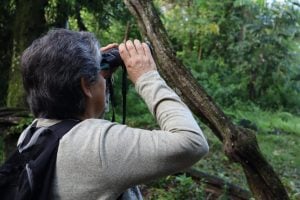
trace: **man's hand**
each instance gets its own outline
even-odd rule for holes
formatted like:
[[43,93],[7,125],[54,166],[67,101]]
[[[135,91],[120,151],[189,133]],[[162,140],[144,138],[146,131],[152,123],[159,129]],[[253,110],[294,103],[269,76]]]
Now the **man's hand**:
[[146,43],[142,43],[138,40],[134,40],[134,42],[128,40],[125,44],[123,43],[119,45],[119,49],[120,55],[124,62],[127,69],[128,74],[131,81],[135,84],[138,78],[144,74],[150,71],[156,70],[156,65],[151,54],[151,52],[147,44]]

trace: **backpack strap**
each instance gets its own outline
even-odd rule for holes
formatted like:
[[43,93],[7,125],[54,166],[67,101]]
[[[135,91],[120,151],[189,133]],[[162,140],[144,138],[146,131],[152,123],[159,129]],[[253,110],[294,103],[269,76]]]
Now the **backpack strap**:
[[80,120],[70,119],[68,120],[64,120],[60,122],[49,127],[49,128],[58,138],[59,139],[63,138],[61,137],[63,136],[71,129],[77,124],[81,121]]
[[48,169],[44,177],[38,177],[42,180],[38,180],[40,181],[43,180],[43,185],[39,194],[36,199],[43,200],[51,199],[51,197],[50,193],[52,188],[52,184],[55,170],[57,154],[59,144],[59,140],[71,129],[77,124],[81,121],[77,120],[64,120],[48,128],[51,130],[52,134],[55,138],[54,149],[53,147],[52,152],[48,152],[52,154],[50,160],[47,165]]

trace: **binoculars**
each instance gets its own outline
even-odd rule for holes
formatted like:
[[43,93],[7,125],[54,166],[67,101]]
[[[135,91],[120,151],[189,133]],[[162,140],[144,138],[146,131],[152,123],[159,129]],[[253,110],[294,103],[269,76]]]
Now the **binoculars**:
[[[118,66],[124,66],[124,63],[119,53],[119,52],[118,48],[113,48],[102,54],[102,60],[100,65],[100,69],[103,70],[107,70],[111,72],[114,72]],[[152,50],[152,48],[149,42],[146,43],[150,49],[152,55],[153,55]]]
[[122,59],[119,53],[119,52],[118,48],[113,48],[108,51],[102,54],[102,60],[100,65],[100,69],[103,70],[107,70],[111,72],[114,72],[118,66],[124,66],[123,60]]

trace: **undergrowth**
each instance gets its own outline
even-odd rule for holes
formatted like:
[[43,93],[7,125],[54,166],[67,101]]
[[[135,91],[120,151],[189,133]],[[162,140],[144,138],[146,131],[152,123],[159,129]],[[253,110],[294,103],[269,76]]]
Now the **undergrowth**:
[[[300,117],[289,113],[280,111],[274,112],[264,111],[256,107],[243,107],[242,109],[234,108],[229,108],[225,109],[225,112],[235,124],[255,130],[259,146],[264,156],[273,167],[275,171],[279,176],[292,199],[299,199],[300,189],[300,158],[298,154],[300,151]],[[208,127],[199,122],[200,125],[209,142],[210,150],[209,154],[197,163],[194,167],[203,172],[220,177],[226,181],[239,186],[245,189],[249,190],[246,179],[244,175],[242,167],[238,163],[233,163],[227,158],[223,152],[223,148],[222,144],[215,136]],[[169,183],[169,186],[149,185],[150,189],[147,194],[150,199],[168,199],[180,194],[173,194],[174,191],[183,191],[179,188],[185,186],[181,185],[175,185],[169,182],[168,177],[160,180],[157,182]],[[197,187],[204,188],[200,183]],[[197,197],[197,192],[191,199]],[[248,122],[245,124],[240,122]],[[224,195],[221,199],[225,199]],[[201,200],[205,198],[197,198]]]

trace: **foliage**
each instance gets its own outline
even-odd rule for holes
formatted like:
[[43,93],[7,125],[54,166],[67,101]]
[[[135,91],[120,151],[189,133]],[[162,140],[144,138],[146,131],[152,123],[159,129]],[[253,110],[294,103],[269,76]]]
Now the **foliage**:
[[23,132],[24,129],[31,124],[34,119],[34,118],[31,114],[30,116],[22,118],[21,119],[17,125],[10,127],[9,131],[8,129],[8,134],[14,134],[18,135]]
[[[111,0],[107,1],[91,0],[60,0],[62,1],[54,0],[49,0],[47,7],[45,9],[46,11],[47,21],[50,27],[62,27],[67,28],[69,19],[73,19],[76,23],[76,28],[80,30],[89,31],[94,31],[92,27],[101,27],[101,31],[107,29],[111,24],[113,19],[118,19],[123,22],[124,22],[132,18],[129,13],[125,8],[123,1],[115,1]],[[86,15],[89,15],[88,20],[86,20]],[[90,26],[92,22],[92,26]]]
[[173,42],[178,55],[191,70],[194,75],[213,97],[219,103],[225,106],[231,105],[238,101],[253,102],[265,108],[274,109],[282,108],[294,113],[299,113],[300,84],[299,80],[300,72],[300,50],[299,35],[300,10],[293,5],[287,3],[283,4],[274,4],[270,6],[266,6],[263,1],[217,1],[208,1],[196,0],[183,3],[175,1],[157,1],[162,13],[162,18]]
[[300,117],[294,115],[288,112],[281,111],[271,112],[263,111],[258,107],[252,104],[253,105],[235,105],[230,108],[226,108],[224,111],[236,124],[240,125],[241,120],[244,119],[248,120],[254,124],[257,128],[257,132],[263,134],[273,134],[277,135],[286,134],[291,134],[300,135]]
[[151,184],[147,187],[151,186],[150,188],[143,192],[145,196],[145,198],[150,200],[153,199],[153,200],[160,199],[168,200],[179,199],[191,199],[189,200],[204,199],[205,197],[205,193],[204,188],[201,184],[196,182],[190,177],[187,177],[184,173],[183,175],[175,176],[169,176]]

